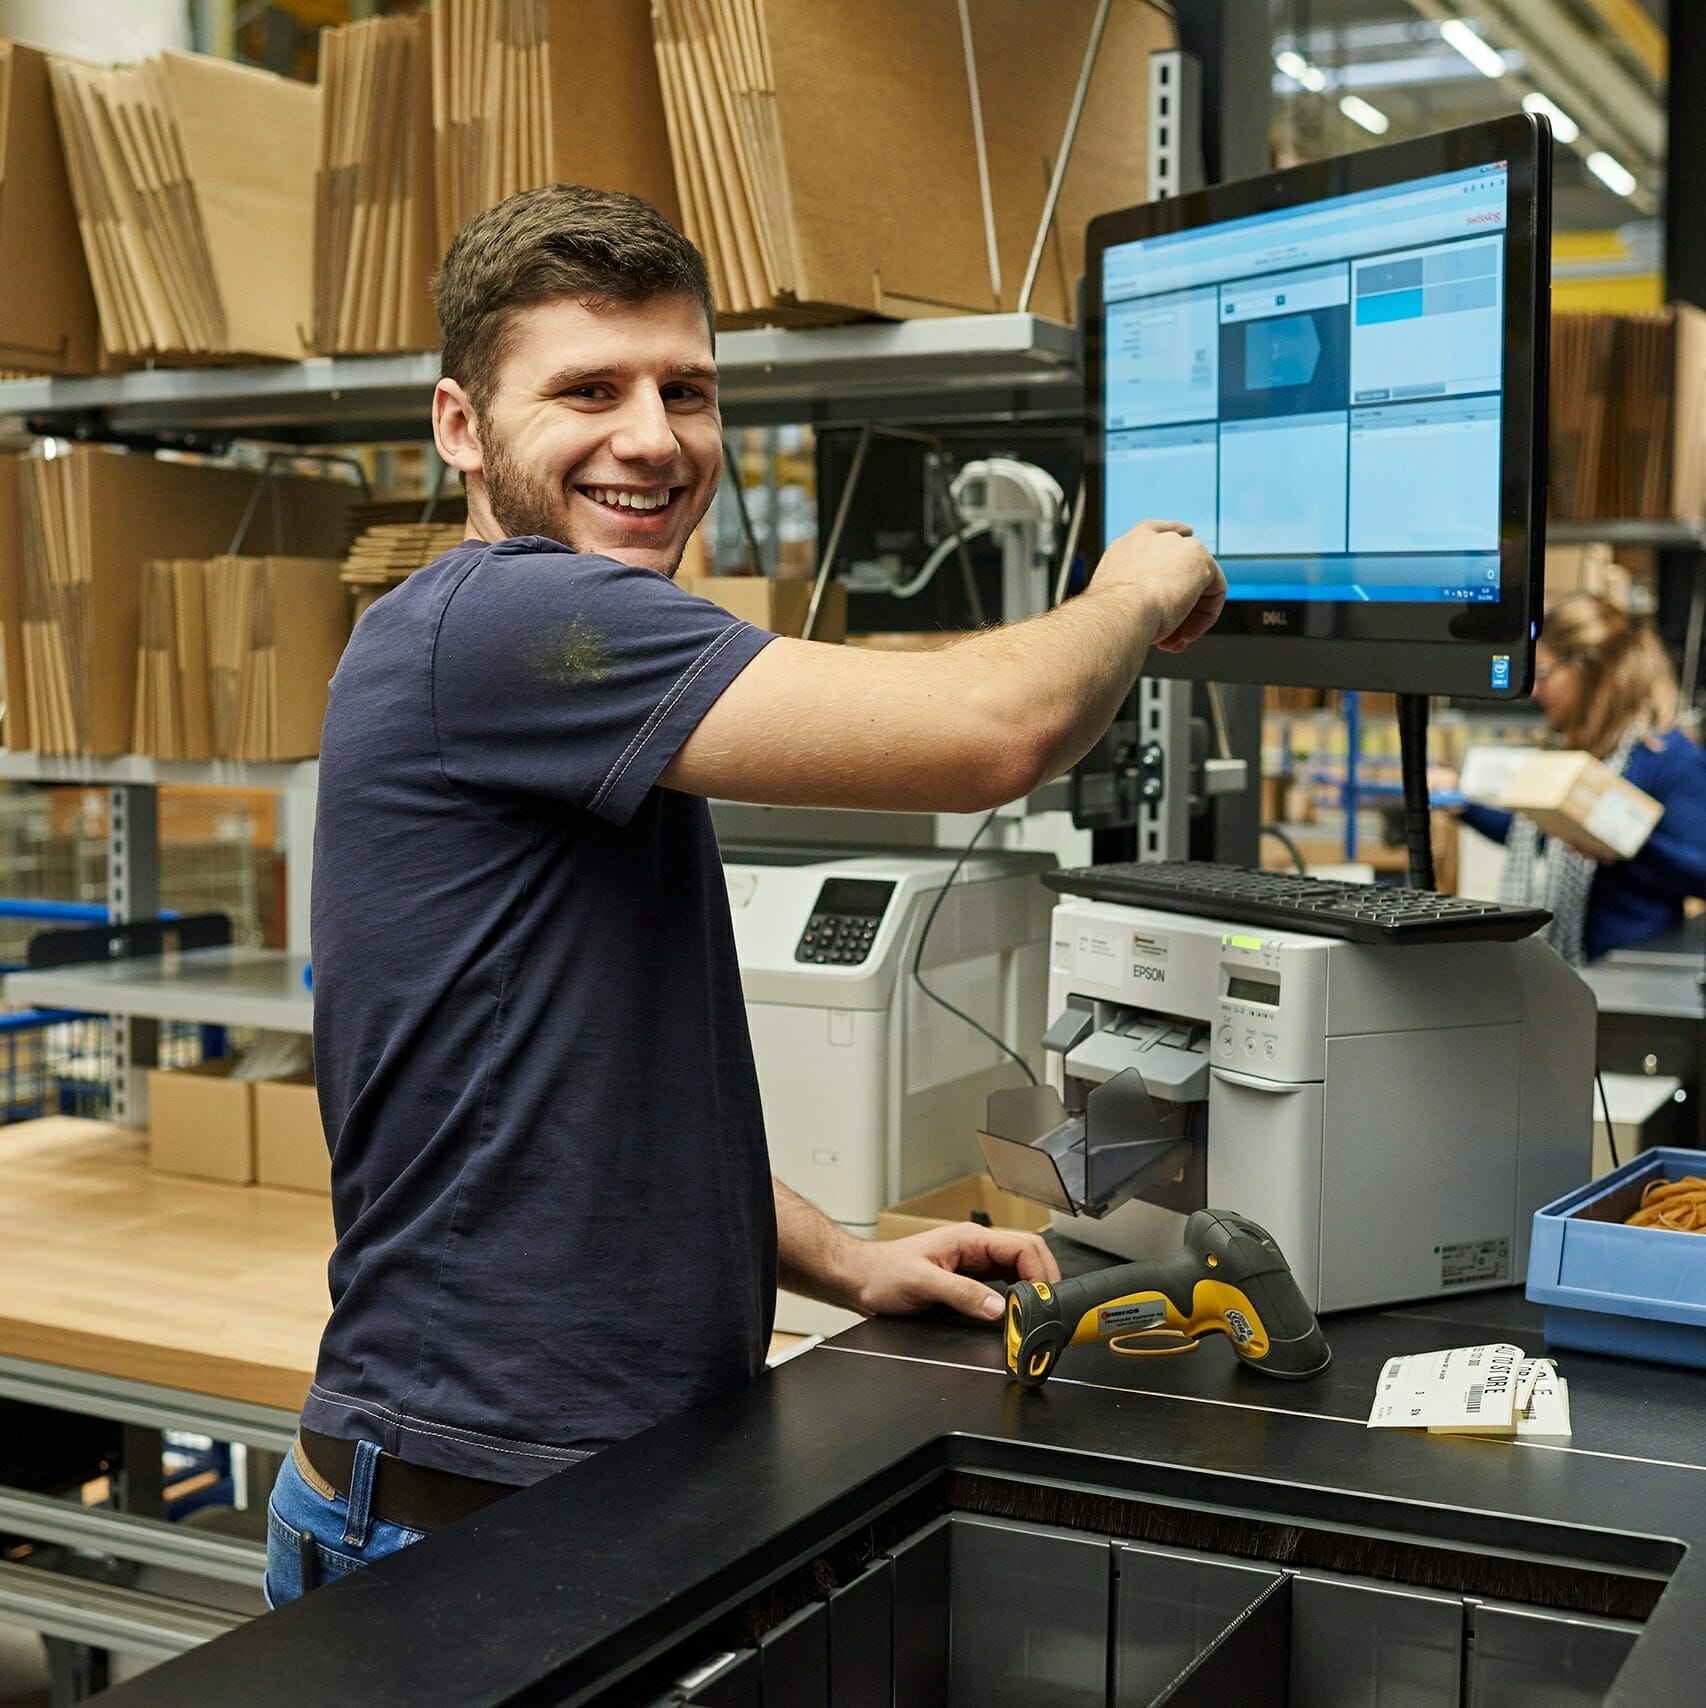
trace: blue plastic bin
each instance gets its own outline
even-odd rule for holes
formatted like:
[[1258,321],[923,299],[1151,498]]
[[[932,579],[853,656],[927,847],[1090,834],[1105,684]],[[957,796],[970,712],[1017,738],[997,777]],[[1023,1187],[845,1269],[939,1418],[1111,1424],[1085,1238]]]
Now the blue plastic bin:
[[1706,1368],[1706,1234],[1621,1225],[1640,1206],[1641,1193],[1648,1182],[1706,1175],[1706,1150],[1666,1147],[1645,1151],[1609,1174],[1535,1212],[1527,1284],[1527,1298],[1545,1307],[1544,1332],[1548,1346]]

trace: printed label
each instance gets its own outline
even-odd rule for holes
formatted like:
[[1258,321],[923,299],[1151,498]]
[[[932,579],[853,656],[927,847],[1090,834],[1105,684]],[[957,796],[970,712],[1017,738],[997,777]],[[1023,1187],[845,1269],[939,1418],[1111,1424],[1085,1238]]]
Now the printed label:
[[1256,1337],[1254,1327],[1242,1312],[1234,1308],[1225,1311],[1225,1319],[1232,1338],[1239,1345],[1247,1344]]
[[1383,1369],[1369,1423],[1371,1427],[1447,1430],[1515,1428],[1516,1377],[1522,1362],[1521,1349],[1508,1343],[1494,1343],[1390,1359]]
[[1103,1307],[1098,1310],[1098,1333],[1104,1336],[1150,1329],[1165,1323],[1166,1311],[1165,1300],[1155,1299],[1129,1304]]
[[1077,958],[1079,971],[1107,982],[1116,982],[1118,977],[1119,947],[1113,938],[1081,930],[1077,940]]
[[1453,1243],[1440,1246],[1440,1282],[1444,1287],[1507,1280],[1510,1272],[1510,1242],[1507,1236],[1494,1239]]
[[1131,975],[1134,980],[1151,983],[1165,982],[1169,952],[1169,940],[1168,935],[1151,931],[1134,931],[1131,935],[1130,947],[1131,957]]

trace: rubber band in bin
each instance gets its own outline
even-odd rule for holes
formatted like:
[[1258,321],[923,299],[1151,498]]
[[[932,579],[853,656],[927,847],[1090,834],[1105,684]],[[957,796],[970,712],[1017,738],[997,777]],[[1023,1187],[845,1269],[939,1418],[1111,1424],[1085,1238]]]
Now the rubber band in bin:
[[1626,1226],[1627,1218],[1641,1208],[1643,1191],[1650,1183],[1706,1176],[1706,1150],[1663,1147],[1641,1153],[1610,1173],[1535,1212],[1527,1282],[1527,1298],[1545,1307],[1544,1332],[1548,1346],[1706,1369],[1706,1234],[1651,1226]]

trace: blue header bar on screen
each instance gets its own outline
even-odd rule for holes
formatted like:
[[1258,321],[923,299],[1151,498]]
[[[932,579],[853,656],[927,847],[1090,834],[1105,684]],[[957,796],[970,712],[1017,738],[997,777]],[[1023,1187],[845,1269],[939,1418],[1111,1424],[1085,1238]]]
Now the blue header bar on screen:
[[1299,207],[1282,209],[1108,247],[1103,256],[1103,300],[1107,303],[1317,263],[1337,261],[1369,253],[1371,231],[1378,228],[1383,249],[1504,231],[1508,172],[1501,162],[1401,185],[1354,193]]

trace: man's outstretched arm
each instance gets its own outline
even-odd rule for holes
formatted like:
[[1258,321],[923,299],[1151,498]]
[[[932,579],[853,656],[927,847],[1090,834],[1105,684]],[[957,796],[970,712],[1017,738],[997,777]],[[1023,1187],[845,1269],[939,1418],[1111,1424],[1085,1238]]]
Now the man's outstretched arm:
[[864,1240],[851,1235],[773,1176],[778,1230],[779,1284],[788,1291],[868,1314],[909,1315],[943,1303],[969,1316],[993,1321],[1003,1313],[1003,1296],[978,1276],[1058,1281],[1061,1273],[1040,1234],[960,1222],[894,1241]]

